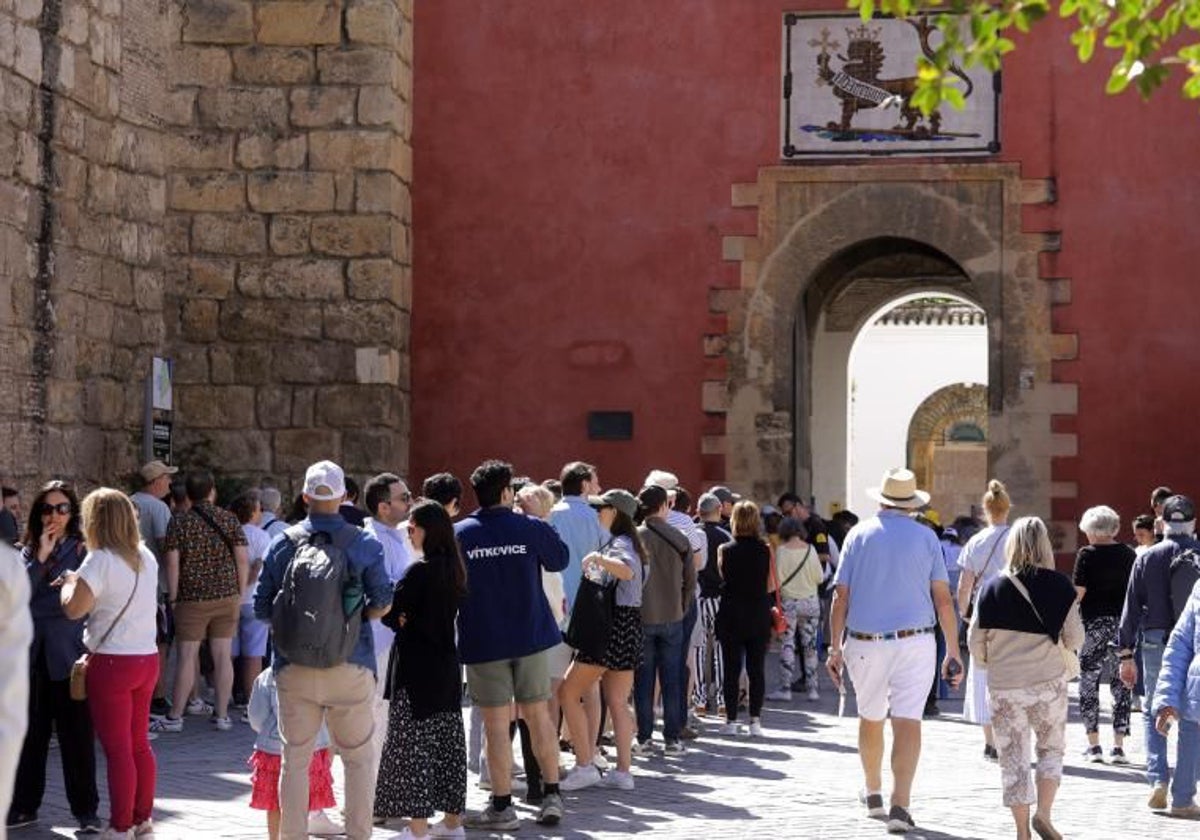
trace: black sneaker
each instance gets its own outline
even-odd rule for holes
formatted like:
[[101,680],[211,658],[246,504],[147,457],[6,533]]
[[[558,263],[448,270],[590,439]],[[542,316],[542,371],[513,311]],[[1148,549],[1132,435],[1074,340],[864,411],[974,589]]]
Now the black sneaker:
[[887,821],[887,829],[890,834],[903,834],[916,828],[915,823],[906,809],[897,805],[893,805],[890,810]]
[[923,717],[935,717],[940,715],[940,710],[935,701],[928,701],[925,706],[923,712]]
[[79,823],[79,828],[76,833],[77,836],[88,835],[96,835],[100,834],[103,828],[103,823],[96,815],[81,817]]
[[35,824],[38,820],[37,812],[10,812],[6,819],[6,829],[14,829],[24,827]]
[[1103,750],[1101,746],[1097,745],[1086,748],[1082,755],[1085,761],[1092,763],[1103,763],[1104,759]]
[[984,749],[984,759],[990,761],[998,761],[998,751],[993,745],[986,745]]
[[859,801],[866,806],[868,816],[874,819],[886,819],[888,812],[884,805],[884,799],[881,793],[871,793],[869,794],[865,791],[859,791]]
[[154,720],[162,718],[168,715],[171,709],[171,703],[165,698],[154,698],[150,705],[150,719]]
[[1128,765],[1130,762],[1122,747],[1113,747],[1110,752],[1110,763],[1116,765]]
[[542,804],[545,798],[544,787],[540,784],[530,785],[522,799],[528,804],[536,806]]

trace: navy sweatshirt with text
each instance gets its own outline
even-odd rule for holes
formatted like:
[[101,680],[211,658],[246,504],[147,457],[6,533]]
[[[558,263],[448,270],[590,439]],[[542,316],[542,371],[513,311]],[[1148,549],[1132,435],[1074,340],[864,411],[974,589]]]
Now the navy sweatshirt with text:
[[558,572],[568,565],[568,549],[549,524],[502,507],[492,507],[476,511],[455,526],[466,567],[468,594],[458,610],[459,656],[465,665],[520,658],[553,647],[563,640],[544,592],[541,571]]

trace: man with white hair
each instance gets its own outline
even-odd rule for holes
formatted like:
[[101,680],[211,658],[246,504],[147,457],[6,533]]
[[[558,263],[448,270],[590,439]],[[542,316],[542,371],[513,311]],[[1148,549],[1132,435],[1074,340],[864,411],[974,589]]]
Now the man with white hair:
[[[1171,602],[1171,562],[1185,550],[1200,551],[1200,543],[1194,538],[1196,514],[1195,506],[1187,496],[1175,495],[1164,501],[1162,512],[1164,538],[1137,558],[1130,574],[1117,641],[1121,679],[1131,688],[1138,676],[1133,652],[1140,632],[1142,637],[1142,662],[1146,698],[1153,698],[1165,648],[1176,618]],[[1167,738],[1152,725],[1144,726],[1147,779],[1153,788],[1147,805],[1154,810],[1166,810],[1173,816],[1194,816],[1197,812],[1195,801],[1197,767],[1200,760],[1200,724],[1193,720],[1180,720],[1175,772],[1172,776],[1167,750]]]
[[262,520],[259,526],[273,538],[287,529],[287,523],[279,517],[280,508],[282,504],[282,497],[280,491],[274,486],[264,485],[258,490],[262,508]]
[[[707,560],[707,536],[705,530],[685,512],[676,509],[677,494],[679,481],[676,475],[664,470],[654,469],[647,475],[644,486],[658,486],[667,491],[670,509],[665,518],[666,523],[684,534],[691,548],[693,564],[697,573],[705,567]],[[689,687],[692,657],[688,655],[692,646],[691,642],[699,616],[699,586],[684,616],[679,654],[680,688],[680,712],[683,720],[687,722],[681,731],[681,738],[690,739],[697,737],[700,724],[689,716]]]

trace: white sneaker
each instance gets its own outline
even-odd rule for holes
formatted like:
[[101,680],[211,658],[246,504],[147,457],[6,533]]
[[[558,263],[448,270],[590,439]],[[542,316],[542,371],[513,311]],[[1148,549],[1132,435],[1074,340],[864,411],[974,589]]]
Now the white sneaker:
[[331,819],[323,810],[309,812],[308,819],[308,826],[307,830],[309,835],[326,836],[333,836],[340,835],[345,833],[345,828]]
[[560,783],[560,789],[564,791],[576,791],[597,785],[601,780],[601,773],[592,763],[584,766],[578,766],[564,779]]
[[808,689],[807,696],[808,701],[819,701],[820,697],[819,690],[814,686]]
[[601,786],[608,788],[613,788],[623,790],[633,790],[635,786],[634,779],[630,772],[617,770],[612,770],[605,774],[601,781]]
[[186,714],[196,716],[211,716],[214,712],[214,707],[200,698],[196,698],[188,702],[186,709]]
[[761,737],[763,734],[763,728],[759,719],[757,718],[752,718],[749,727],[749,734],[753,737]]
[[601,772],[610,770],[611,765],[608,759],[598,751],[594,753],[592,765]]
[[119,831],[109,826],[98,837],[102,840],[131,840],[135,837],[133,828],[124,831]]
[[631,752],[634,757],[648,757],[654,754],[653,742],[649,740],[643,742],[634,740],[631,746]]
[[792,691],[788,688],[784,687],[767,694],[765,699],[773,701],[791,701],[793,697]]
[[456,840],[463,840],[466,836],[465,830],[461,825],[455,828],[451,828],[443,822],[437,822],[429,825],[428,837],[441,838],[453,838]]
[[136,837],[153,836],[155,833],[154,825],[152,819],[148,818],[133,828],[135,838]]
[[672,741],[664,744],[664,755],[673,756],[683,755],[685,753],[686,749],[682,741]]
[[718,731],[720,735],[737,736],[740,732],[740,725],[736,722],[727,722],[726,724],[722,725]]
[[232,728],[232,722],[229,716],[227,715],[223,717],[214,716],[210,718],[212,724],[214,728],[220,731],[230,731]]

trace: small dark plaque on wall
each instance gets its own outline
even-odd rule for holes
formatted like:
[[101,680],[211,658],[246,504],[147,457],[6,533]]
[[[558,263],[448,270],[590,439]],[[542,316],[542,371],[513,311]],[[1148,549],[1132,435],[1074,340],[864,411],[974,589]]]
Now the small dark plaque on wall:
[[631,440],[633,436],[633,414],[629,411],[593,411],[588,414],[587,428],[589,440]]

